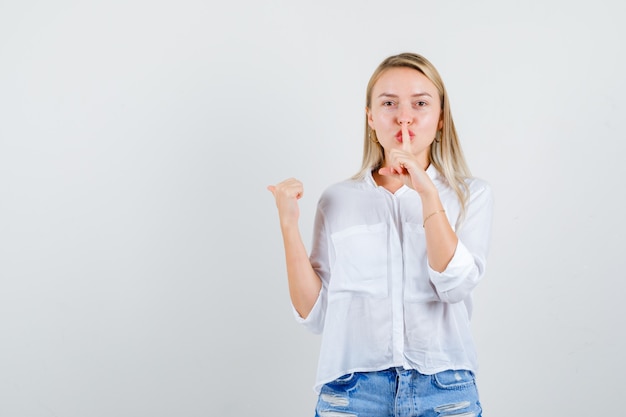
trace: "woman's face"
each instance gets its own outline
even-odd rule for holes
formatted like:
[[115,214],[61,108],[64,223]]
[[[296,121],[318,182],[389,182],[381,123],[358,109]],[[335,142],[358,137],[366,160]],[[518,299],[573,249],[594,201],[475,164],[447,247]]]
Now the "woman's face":
[[410,138],[410,151],[420,162],[425,169],[429,163],[429,148],[435,138],[437,130],[441,129],[442,125],[441,112],[441,105],[437,88],[425,75],[415,69],[402,67],[388,69],[384,71],[372,89],[371,108],[366,109],[370,128],[376,131],[376,135],[387,156],[393,148],[402,149],[402,131],[403,125],[407,126]]

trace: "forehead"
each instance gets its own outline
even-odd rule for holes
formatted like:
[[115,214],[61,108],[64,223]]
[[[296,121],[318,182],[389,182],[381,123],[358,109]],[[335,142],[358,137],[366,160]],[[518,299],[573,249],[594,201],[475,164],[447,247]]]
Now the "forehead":
[[416,69],[405,67],[390,68],[382,72],[372,89],[373,97],[376,97],[381,94],[392,94],[394,95],[428,93],[434,97],[439,95],[436,86],[422,73]]

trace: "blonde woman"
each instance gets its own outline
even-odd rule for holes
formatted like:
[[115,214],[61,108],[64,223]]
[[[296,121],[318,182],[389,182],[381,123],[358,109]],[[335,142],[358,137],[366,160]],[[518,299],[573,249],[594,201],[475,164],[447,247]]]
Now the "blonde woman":
[[298,202],[303,192],[303,184],[292,178],[268,187],[275,198],[283,237],[290,294],[297,320],[314,332],[323,333],[315,389],[319,394],[315,416],[480,416],[482,412],[475,381],[477,362],[470,327],[473,290],[484,275],[489,242],[492,212],[492,194],[486,182],[470,176],[456,132],[445,87],[435,67],[424,57],[409,52],[386,58],[374,72],[367,86],[363,164],[357,175],[327,188],[319,199],[311,254],[307,253],[298,228]]

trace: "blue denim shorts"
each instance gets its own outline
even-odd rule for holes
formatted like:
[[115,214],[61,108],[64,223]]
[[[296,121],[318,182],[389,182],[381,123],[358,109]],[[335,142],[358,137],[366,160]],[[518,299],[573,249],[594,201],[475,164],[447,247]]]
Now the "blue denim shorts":
[[450,370],[431,375],[424,375],[415,370],[408,370],[401,368],[392,368],[382,371],[349,374],[324,385],[321,389],[316,408],[316,417],[448,417],[480,417],[482,413],[477,391],[474,374],[470,371],[462,370]]

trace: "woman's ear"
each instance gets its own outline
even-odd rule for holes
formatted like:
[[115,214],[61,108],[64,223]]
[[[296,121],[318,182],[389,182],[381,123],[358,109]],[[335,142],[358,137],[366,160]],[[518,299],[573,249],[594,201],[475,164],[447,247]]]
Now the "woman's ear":
[[370,128],[370,129],[375,130],[371,112],[369,108],[367,107],[365,108],[366,112],[367,122]]

